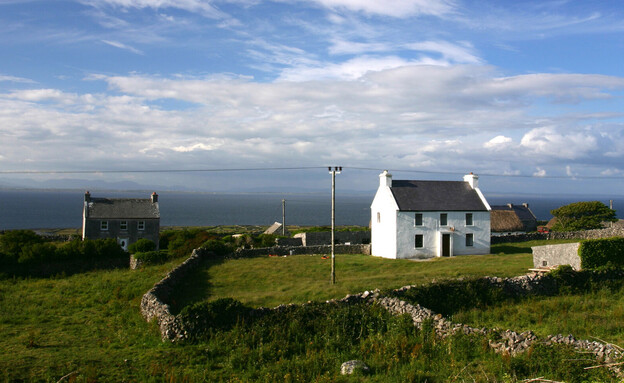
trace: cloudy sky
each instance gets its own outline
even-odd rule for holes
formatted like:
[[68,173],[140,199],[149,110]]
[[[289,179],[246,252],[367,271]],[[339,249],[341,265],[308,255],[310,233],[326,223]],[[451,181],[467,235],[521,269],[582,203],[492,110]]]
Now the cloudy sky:
[[[487,191],[511,192],[624,194],[624,4],[618,1],[399,0],[395,1],[353,0],[0,0],[0,179],[70,177],[65,174],[16,174],[12,172],[35,171],[302,168],[342,165],[345,169],[340,180],[345,188],[362,190],[376,187],[379,170],[388,169],[399,178],[428,179],[457,179],[469,170],[482,175],[481,187]],[[202,173],[107,173],[71,175],[75,178],[131,181],[151,185],[184,185],[201,190],[311,188],[329,182],[326,168],[297,170]]]

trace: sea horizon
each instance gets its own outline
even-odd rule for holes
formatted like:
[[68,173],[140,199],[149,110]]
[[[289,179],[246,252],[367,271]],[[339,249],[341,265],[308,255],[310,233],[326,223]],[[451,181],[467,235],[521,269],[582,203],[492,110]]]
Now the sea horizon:
[[[286,224],[302,226],[325,226],[331,224],[331,194],[327,192],[278,192],[262,191],[254,192],[158,191],[162,226],[270,225],[282,221],[282,198],[286,201]],[[0,188],[0,230],[80,228],[82,224],[82,209],[85,190],[66,189]],[[489,205],[521,204],[526,202],[539,220],[548,220],[552,217],[550,210],[573,202],[599,200],[608,206],[611,199],[618,218],[624,218],[624,196],[607,197],[603,195],[561,195],[509,193],[484,193]],[[359,191],[336,191],[336,224],[368,226],[370,219],[370,206],[375,192]],[[90,191],[93,197],[116,198],[148,198],[152,190],[94,190]],[[618,207],[622,207],[622,211],[618,213]]]

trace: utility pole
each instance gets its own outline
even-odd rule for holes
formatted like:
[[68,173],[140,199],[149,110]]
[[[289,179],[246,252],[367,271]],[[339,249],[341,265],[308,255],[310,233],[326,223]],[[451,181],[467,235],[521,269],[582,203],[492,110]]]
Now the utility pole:
[[285,220],[285,199],[282,199],[282,236],[285,236],[285,229],[286,225]]
[[332,191],[331,214],[331,283],[335,285],[335,175],[340,173],[342,170],[342,166],[338,167],[334,167],[333,171],[332,168],[328,167],[329,172],[332,176]]

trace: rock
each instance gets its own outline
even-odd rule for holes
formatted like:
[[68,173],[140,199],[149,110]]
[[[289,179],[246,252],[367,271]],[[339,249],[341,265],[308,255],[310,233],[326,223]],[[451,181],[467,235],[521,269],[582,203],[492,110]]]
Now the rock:
[[352,360],[350,361],[344,362],[341,366],[341,374],[344,375],[348,375],[352,374],[356,372],[366,373],[370,370],[368,366],[362,361],[358,360]]

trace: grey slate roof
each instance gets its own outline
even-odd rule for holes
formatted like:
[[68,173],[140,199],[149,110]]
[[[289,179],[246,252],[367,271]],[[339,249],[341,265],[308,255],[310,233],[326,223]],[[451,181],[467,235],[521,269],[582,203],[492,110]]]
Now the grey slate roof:
[[160,218],[158,202],[152,204],[151,199],[142,199],[120,198],[111,199],[105,198],[91,198],[87,208],[88,213],[87,218],[112,219],[151,219]]
[[477,192],[471,188],[468,182],[460,181],[449,181],[393,180],[391,189],[400,211],[487,211],[487,207],[483,203]]

